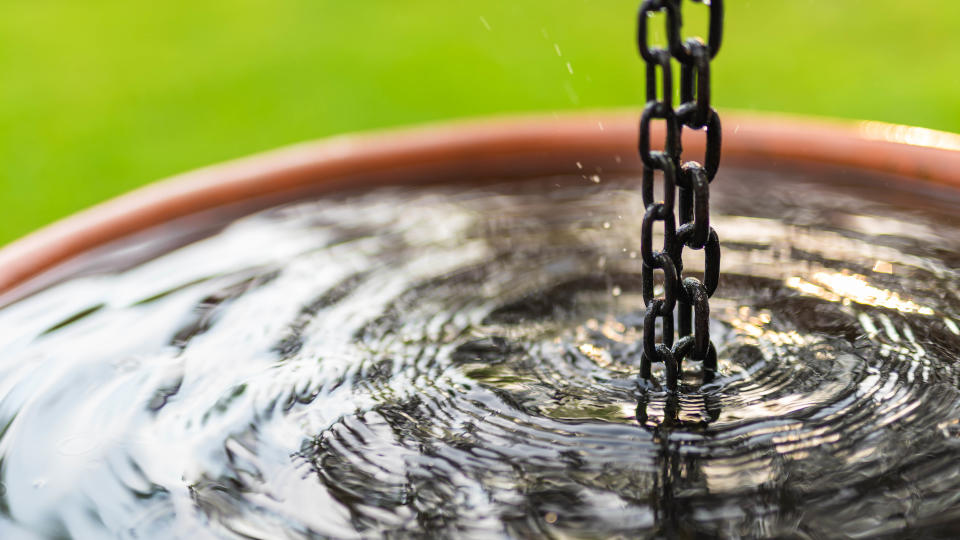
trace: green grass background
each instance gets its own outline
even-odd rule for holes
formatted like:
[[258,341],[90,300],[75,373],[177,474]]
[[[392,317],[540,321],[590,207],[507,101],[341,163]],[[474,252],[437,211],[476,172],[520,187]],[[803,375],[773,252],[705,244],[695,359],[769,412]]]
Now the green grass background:
[[[0,196],[3,203],[0,243],[7,242],[53,220],[153,180],[204,165],[303,140],[357,130],[517,111],[543,111],[634,105],[642,100],[642,66],[633,47],[635,0],[165,0],[5,0],[0,3]],[[714,103],[720,107],[872,119],[960,132],[960,2],[937,0],[727,0],[726,42],[714,66]],[[705,7],[688,2],[686,26],[690,33],[704,33]]]

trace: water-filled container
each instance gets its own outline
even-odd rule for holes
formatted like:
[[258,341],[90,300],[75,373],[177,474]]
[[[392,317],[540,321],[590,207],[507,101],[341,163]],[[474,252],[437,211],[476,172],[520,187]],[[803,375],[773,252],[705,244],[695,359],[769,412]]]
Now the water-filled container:
[[[723,167],[712,187],[713,223],[723,243],[722,283],[711,305],[720,368],[717,380],[701,386],[693,369],[678,396],[637,382],[643,309],[637,252],[641,216],[635,110],[581,115],[503,119],[344,137],[301,145],[183,175],[131,193],[56,224],[0,250],[0,417],[1,535],[94,537],[355,537],[434,534],[465,536],[877,536],[909,534],[948,538],[960,523],[960,472],[953,458],[960,449],[960,254],[960,136],[902,126],[724,115]],[[685,156],[702,153],[702,140],[684,140]]]

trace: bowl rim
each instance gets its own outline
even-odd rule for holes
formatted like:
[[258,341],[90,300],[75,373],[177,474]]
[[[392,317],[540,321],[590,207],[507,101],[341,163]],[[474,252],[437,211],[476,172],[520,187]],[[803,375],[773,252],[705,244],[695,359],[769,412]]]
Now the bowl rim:
[[[382,184],[436,181],[489,176],[509,177],[596,171],[637,170],[636,146],[638,109],[513,116],[458,121],[338,136],[302,143],[191,171],[156,182],[54,222],[0,249],[0,305],[8,304],[66,276],[47,275],[72,259],[150,228],[203,212],[240,204],[246,212],[317,193]],[[767,114],[723,113],[723,164],[779,164],[836,166],[897,175],[912,180],[960,188],[960,135],[915,127],[867,121],[845,121]],[[685,156],[703,153],[702,136],[684,140]],[[662,126],[655,126],[654,138],[662,137]]]

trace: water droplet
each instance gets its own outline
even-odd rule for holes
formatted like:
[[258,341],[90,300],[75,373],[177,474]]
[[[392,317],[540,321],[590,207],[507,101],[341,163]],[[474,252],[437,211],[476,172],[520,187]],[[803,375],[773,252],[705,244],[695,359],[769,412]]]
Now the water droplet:
[[600,183],[601,180],[599,175],[593,174],[595,175],[592,175],[588,178],[594,183]]
[[577,93],[573,87],[569,80],[565,81],[563,86],[571,102],[576,105],[580,103],[580,99]]
[[568,71],[571,75],[574,73],[573,70],[571,63],[569,61],[565,63]]
[[614,297],[619,297],[622,293],[622,288],[618,286],[614,286],[611,292]]
[[556,52],[558,56],[562,56],[562,54],[559,45],[556,43],[554,43],[554,47]]
[[611,223],[606,221],[604,223],[603,221],[602,227],[605,229],[610,229],[611,227]]

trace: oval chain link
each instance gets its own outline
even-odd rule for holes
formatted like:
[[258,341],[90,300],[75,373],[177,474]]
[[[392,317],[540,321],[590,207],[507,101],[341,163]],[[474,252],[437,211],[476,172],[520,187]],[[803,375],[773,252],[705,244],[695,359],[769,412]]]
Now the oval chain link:
[[[642,292],[646,307],[640,377],[652,380],[651,363],[663,363],[666,370],[666,388],[671,392],[678,390],[684,359],[702,362],[703,382],[713,380],[717,367],[716,351],[709,334],[709,301],[719,282],[720,244],[709,218],[709,189],[719,167],[722,136],[720,117],[711,105],[711,60],[717,55],[722,39],[724,10],[722,0],[687,0],[709,5],[708,39],[682,37],[682,11],[684,0],[644,0],[638,12],[637,39],[639,52],[646,65],[646,103],[640,120],[638,150],[643,165],[642,190],[645,213],[641,232]],[[703,162],[682,160],[682,132],[684,128],[705,132],[706,145]],[[704,252],[704,280],[684,275],[683,252],[684,248]],[[649,19],[654,13],[664,13],[666,23],[667,47],[650,46]],[[650,122],[655,119],[663,120],[666,125],[663,151],[651,150]],[[680,106],[673,108],[672,59],[680,66]],[[664,240],[661,250],[654,249],[652,230],[655,221],[664,222]],[[661,298],[655,295],[654,270],[663,270],[663,290]],[[656,170],[662,172],[664,200],[655,200]],[[677,316],[675,337],[674,309]],[[661,335],[657,338],[658,318]]]

